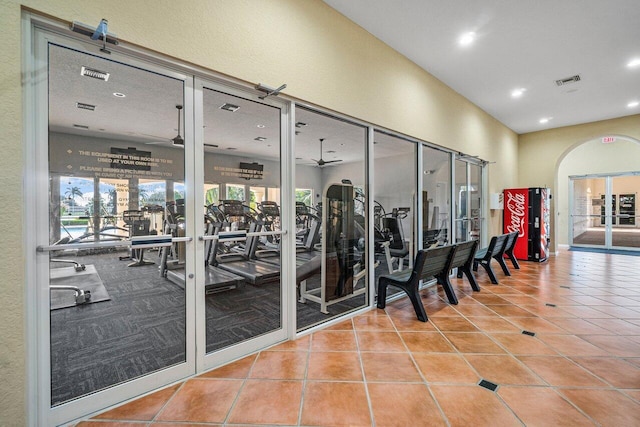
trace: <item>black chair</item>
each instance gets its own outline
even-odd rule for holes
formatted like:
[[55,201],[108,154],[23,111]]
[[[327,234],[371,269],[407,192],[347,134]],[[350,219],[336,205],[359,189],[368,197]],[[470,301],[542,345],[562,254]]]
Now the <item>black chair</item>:
[[[451,261],[450,270],[457,267],[457,277],[462,278],[463,274],[466,276],[471,286],[474,291],[480,291],[480,288],[472,272],[472,268],[478,244],[478,240],[469,241],[457,244],[457,248],[454,256]],[[448,272],[443,279],[449,281]]]
[[519,233],[518,231],[509,233],[509,239],[506,244],[504,254],[510,259],[512,264],[515,269],[520,269],[520,266],[513,252],[516,245]]
[[436,278],[443,287],[451,302],[451,296],[457,301],[449,280],[443,281],[442,276],[443,271],[448,273],[450,264],[456,250],[456,246],[444,246],[431,249],[418,251],[412,270],[403,270],[390,274],[379,276],[378,285],[377,308],[384,309],[386,305],[386,300],[387,286],[391,285],[401,289],[407,294],[412,303],[418,319],[423,322],[427,322],[427,316],[423,306],[419,292],[419,285],[420,281]]
[[491,260],[496,259],[503,269],[503,272],[506,269],[505,275],[510,275],[510,273],[507,274],[508,270],[503,258],[506,241],[507,243],[508,234],[505,234],[497,236],[493,236],[488,247],[478,250],[474,258],[473,269],[476,272],[479,264],[483,267],[489,276],[492,284],[498,284],[497,278],[491,267]]

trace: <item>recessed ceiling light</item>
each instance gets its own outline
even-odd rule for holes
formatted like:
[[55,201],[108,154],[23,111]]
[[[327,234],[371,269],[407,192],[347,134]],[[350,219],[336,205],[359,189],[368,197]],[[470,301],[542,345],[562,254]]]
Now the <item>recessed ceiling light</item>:
[[511,96],[514,98],[517,98],[521,96],[526,92],[526,88],[517,88],[519,89],[515,89],[511,92]]
[[637,107],[640,103],[639,101],[632,101],[627,104],[627,107],[632,108]]
[[632,68],[640,66],[640,58],[636,58],[632,60],[627,64],[627,67]]
[[544,124],[549,122],[552,118],[553,117],[550,117],[546,118],[541,118],[539,121],[539,123]]
[[474,32],[469,32],[464,34],[460,37],[458,41],[461,46],[467,46],[473,43],[475,39],[476,35]]
[[108,81],[110,74],[106,72],[94,69],[89,68],[82,66],[81,69],[81,75],[105,81]]
[[240,107],[236,105],[228,103],[226,103],[222,105],[218,108],[228,111],[233,112],[237,111]]
[[116,92],[112,94],[116,97],[122,98],[126,97],[126,95],[122,93]]
[[267,138],[265,137],[257,137],[253,139],[256,141],[257,141],[261,142],[266,141]]
[[258,128],[263,129],[261,128],[265,128],[265,125],[263,124],[258,124],[257,127]]

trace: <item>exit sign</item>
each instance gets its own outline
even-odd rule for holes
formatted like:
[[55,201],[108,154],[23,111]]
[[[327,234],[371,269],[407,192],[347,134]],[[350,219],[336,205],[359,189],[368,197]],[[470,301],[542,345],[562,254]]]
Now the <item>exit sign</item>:
[[616,141],[616,138],[612,136],[602,137],[602,143],[612,143]]

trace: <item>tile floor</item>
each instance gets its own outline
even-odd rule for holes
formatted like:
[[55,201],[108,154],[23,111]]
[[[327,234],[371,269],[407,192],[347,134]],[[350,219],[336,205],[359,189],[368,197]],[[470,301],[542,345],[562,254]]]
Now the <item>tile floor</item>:
[[[640,426],[640,257],[564,251],[544,264],[521,262],[522,268],[509,277],[497,272],[500,285],[491,285],[483,271],[476,274],[483,291],[474,294],[465,280],[453,280],[460,302],[457,306],[447,305],[440,290],[424,290],[423,299],[430,322],[418,322],[407,298],[388,304],[386,311],[375,310],[291,342],[287,342],[111,410],[77,425],[92,427],[124,426],[269,425],[317,426],[511,426],[579,426],[583,425]],[[493,392],[478,385],[481,378],[499,385]],[[523,330],[534,332],[535,336],[521,334]]]

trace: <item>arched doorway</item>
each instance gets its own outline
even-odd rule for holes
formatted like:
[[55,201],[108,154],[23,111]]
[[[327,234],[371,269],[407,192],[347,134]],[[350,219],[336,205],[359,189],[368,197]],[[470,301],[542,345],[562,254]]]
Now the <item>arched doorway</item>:
[[640,250],[640,200],[638,199],[640,190],[640,141],[624,136],[604,136],[577,144],[567,151],[560,161],[557,169],[558,191],[556,202],[558,217],[557,238],[560,245],[604,249]]

